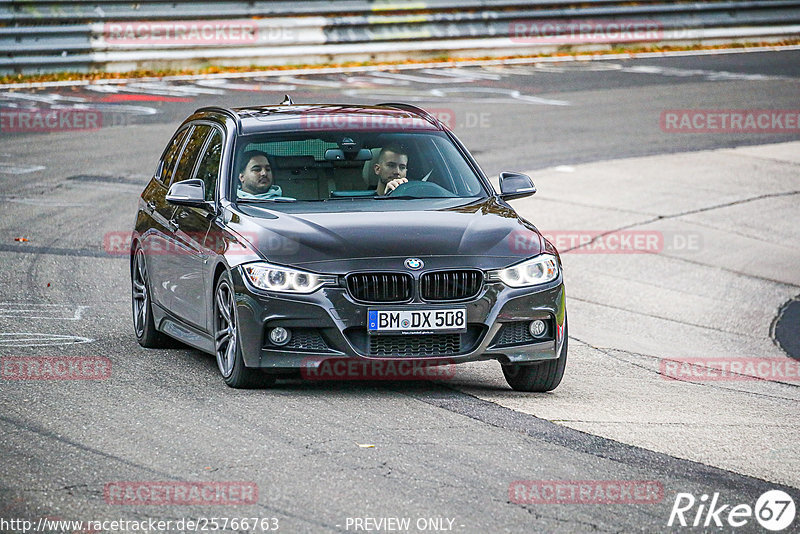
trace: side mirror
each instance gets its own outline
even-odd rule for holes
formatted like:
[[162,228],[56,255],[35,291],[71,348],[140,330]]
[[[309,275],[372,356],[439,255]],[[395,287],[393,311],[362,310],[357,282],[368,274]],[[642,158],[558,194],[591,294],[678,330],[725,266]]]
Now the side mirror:
[[514,172],[502,172],[499,176],[500,187],[501,191],[500,197],[505,200],[515,199],[530,196],[536,193],[536,188],[533,183],[531,178],[527,175]]
[[167,202],[177,205],[201,208],[209,210],[212,203],[205,201],[205,183],[200,179],[191,179],[172,184],[168,191],[166,198]]

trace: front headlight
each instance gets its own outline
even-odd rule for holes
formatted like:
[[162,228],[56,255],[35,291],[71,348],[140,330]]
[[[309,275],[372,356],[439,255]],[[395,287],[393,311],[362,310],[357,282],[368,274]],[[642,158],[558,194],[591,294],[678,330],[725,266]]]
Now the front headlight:
[[521,287],[532,286],[546,283],[556,279],[559,274],[559,270],[558,263],[555,257],[549,254],[544,254],[507,268],[487,272],[487,281],[501,281],[511,287]]
[[275,265],[264,262],[257,262],[242,266],[243,270],[250,283],[260,289],[277,292],[306,294],[311,293],[325,285],[334,285],[338,282],[336,275],[322,275]]

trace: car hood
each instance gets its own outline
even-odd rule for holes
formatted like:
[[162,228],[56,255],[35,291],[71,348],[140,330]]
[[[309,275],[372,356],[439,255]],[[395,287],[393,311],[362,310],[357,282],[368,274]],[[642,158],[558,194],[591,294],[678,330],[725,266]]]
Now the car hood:
[[[247,240],[268,261],[286,265],[295,265],[314,270],[341,273],[356,269],[387,268],[398,262],[387,263],[375,260],[416,257],[424,260],[427,268],[470,266],[486,269],[501,267],[540,253],[543,246],[542,238],[534,226],[518,216],[512,208],[491,197],[477,202],[442,208],[420,207],[418,200],[414,205],[372,201],[373,211],[321,212],[292,213],[273,209],[267,206],[240,205],[241,216],[232,218],[229,227]],[[396,268],[404,268],[401,260]],[[386,210],[374,210],[373,205]]]

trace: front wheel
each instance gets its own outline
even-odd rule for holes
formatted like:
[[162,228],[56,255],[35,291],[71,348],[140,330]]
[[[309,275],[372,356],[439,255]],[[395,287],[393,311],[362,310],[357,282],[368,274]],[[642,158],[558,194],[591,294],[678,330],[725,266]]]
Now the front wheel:
[[229,274],[226,272],[221,275],[216,287],[213,306],[215,350],[216,360],[221,374],[226,384],[233,388],[250,388],[268,384],[274,382],[274,378],[264,374],[260,370],[245,367],[241,351],[236,308],[232,282]]
[[560,358],[533,364],[502,365],[503,373],[508,384],[516,391],[533,392],[544,392],[551,391],[559,385],[563,377],[567,360],[568,344],[568,329],[565,316],[564,337]]

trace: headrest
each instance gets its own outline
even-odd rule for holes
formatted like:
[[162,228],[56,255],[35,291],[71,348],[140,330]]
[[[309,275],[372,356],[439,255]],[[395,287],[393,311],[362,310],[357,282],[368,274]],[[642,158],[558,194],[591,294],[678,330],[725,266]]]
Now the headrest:
[[365,162],[362,172],[362,176],[367,187],[371,189],[377,188],[379,177],[374,171],[374,166],[378,161],[381,149],[381,147],[371,148],[373,156],[371,160]]

